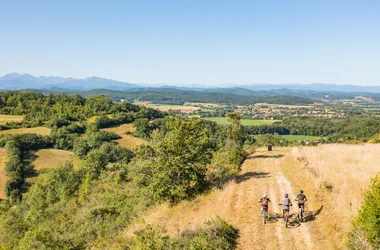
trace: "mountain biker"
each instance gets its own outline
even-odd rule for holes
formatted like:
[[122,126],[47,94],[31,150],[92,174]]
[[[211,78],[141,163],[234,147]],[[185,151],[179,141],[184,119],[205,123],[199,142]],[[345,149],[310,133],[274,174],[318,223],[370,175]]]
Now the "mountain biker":
[[[304,195],[304,191],[302,190],[300,190],[300,192],[297,196],[296,200],[298,203],[298,208],[303,210],[301,211],[303,212],[304,210],[305,201],[307,201],[306,195]],[[303,220],[303,218],[300,219]]]
[[286,212],[287,212],[289,216],[290,205],[291,206],[292,206],[292,202],[291,201],[288,197],[288,194],[286,193],[285,192],[283,200],[278,204],[281,205],[282,205],[283,215],[284,217],[285,213]]
[[261,202],[261,210],[265,210],[268,211],[269,202],[271,202],[271,201],[267,196],[267,194],[264,194],[262,198],[259,201],[260,204]]

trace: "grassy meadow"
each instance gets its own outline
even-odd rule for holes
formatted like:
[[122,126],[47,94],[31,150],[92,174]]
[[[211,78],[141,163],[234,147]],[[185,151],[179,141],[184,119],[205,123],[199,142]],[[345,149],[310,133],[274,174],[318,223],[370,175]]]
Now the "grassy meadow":
[[[268,124],[268,125],[278,121],[279,120],[260,120],[246,119],[242,119],[240,123],[244,126],[250,126],[263,125]],[[226,125],[229,124],[229,123],[226,117],[207,117],[209,118],[204,118],[204,119],[216,122],[217,123],[222,125]]]
[[8,122],[21,122],[24,118],[24,116],[10,115],[0,115],[0,124],[4,124]]
[[34,134],[32,133],[43,135],[50,135],[50,129],[45,127],[35,127],[31,128],[24,128],[14,129],[4,130],[0,131],[0,134],[27,134],[29,133]]
[[29,166],[30,172],[34,173],[28,178],[26,180],[27,183],[41,183],[46,181],[47,174],[50,170],[58,167],[63,165],[67,161],[73,162],[74,166],[75,167],[79,166],[80,162],[79,158],[72,152],[63,150],[55,149],[42,149],[35,152],[30,152],[29,158],[24,161],[25,165]]

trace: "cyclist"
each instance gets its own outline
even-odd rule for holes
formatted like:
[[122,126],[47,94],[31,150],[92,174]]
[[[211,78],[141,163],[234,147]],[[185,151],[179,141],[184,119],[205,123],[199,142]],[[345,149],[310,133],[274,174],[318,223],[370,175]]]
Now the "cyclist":
[[269,202],[271,202],[271,201],[267,196],[267,194],[264,194],[262,198],[259,201],[260,204],[261,202],[261,207],[262,213],[264,209],[265,211],[265,213],[264,213],[267,218],[268,214],[268,210]]
[[285,192],[283,200],[278,204],[281,205],[282,205],[283,215],[285,220],[285,212],[287,212],[289,216],[290,205],[291,206],[292,206],[292,202],[291,201],[288,197],[288,194],[286,193]]
[[304,191],[302,190],[300,190],[300,192],[297,196],[296,200],[298,203],[299,212],[299,216],[301,221],[304,221],[303,214],[304,209],[305,201],[307,201],[306,195],[304,195]]

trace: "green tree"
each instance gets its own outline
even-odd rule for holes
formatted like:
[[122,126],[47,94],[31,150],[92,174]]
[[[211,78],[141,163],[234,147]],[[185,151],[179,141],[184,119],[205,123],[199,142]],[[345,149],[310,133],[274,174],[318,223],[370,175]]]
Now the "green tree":
[[133,124],[136,129],[135,136],[143,138],[149,138],[150,136],[151,128],[150,130],[149,120],[146,118],[139,118],[134,121]]

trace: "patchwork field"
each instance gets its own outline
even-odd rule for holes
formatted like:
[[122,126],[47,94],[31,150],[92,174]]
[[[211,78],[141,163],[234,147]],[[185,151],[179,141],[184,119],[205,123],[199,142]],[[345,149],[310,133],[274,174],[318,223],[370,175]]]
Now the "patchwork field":
[[24,118],[24,116],[8,115],[0,115],[0,124],[4,124],[8,122],[19,122],[23,120]]
[[[271,124],[278,121],[279,120],[260,120],[246,119],[242,119],[240,123],[244,126],[253,126],[260,125]],[[204,118],[204,119],[216,122],[216,123],[224,125],[229,124],[229,123],[226,117],[207,117],[209,118]]]
[[45,127],[35,127],[33,128],[25,128],[13,129],[0,131],[0,134],[23,134],[32,133],[43,135],[50,135],[50,129]]
[[0,200],[6,198],[5,189],[5,185],[8,178],[6,175],[5,169],[7,158],[6,153],[4,149],[0,148]]
[[117,134],[122,138],[114,141],[120,145],[120,146],[128,148],[134,148],[141,145],[145,143],[143,139],[135,137],[134,136],[125,134],[125,132],[135,132],[135,129],[132,124],[122,124],[122,125],[114,127],[102,129],[104,131],[113,132]]

